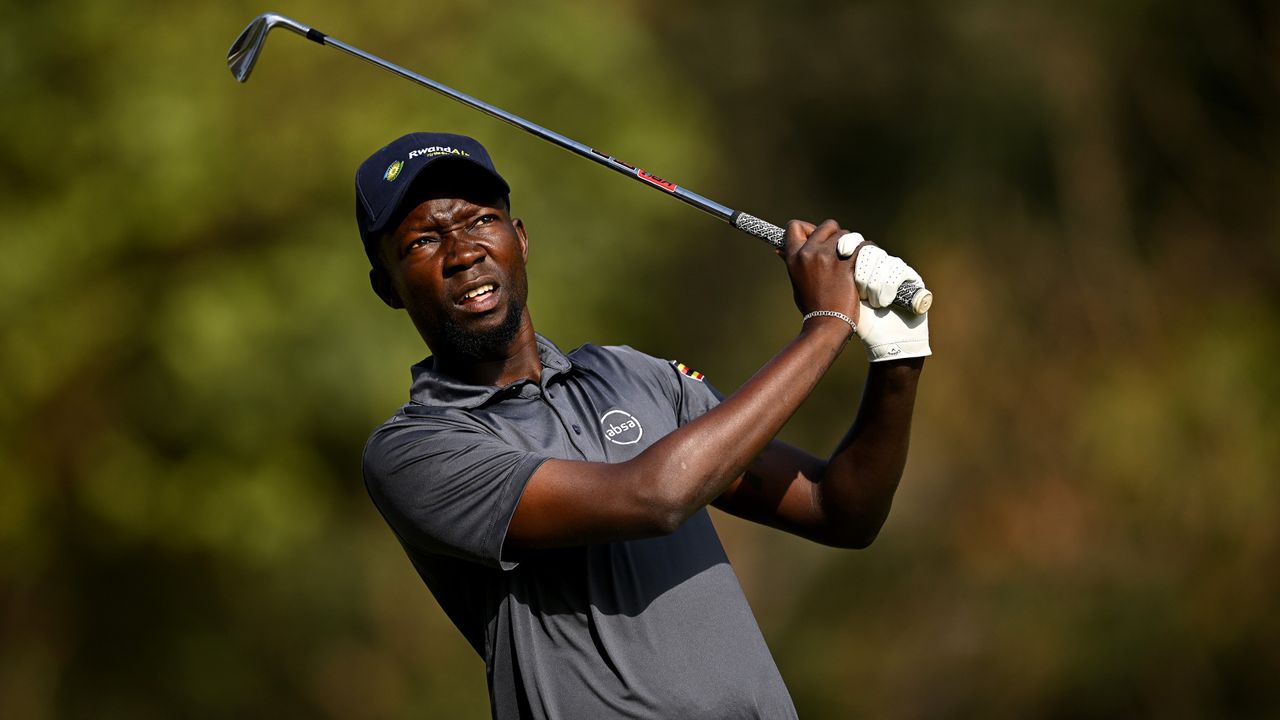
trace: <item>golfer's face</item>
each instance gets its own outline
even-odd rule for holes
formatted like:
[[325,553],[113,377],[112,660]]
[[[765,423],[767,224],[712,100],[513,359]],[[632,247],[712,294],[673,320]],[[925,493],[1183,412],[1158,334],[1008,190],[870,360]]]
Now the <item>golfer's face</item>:
[[[472,335],[492,330],[500,325],[514,299],[522,307],[527,296],[526,262],[528,242],[521,221],[511,219],[502,201],[437,190],[418,200],[392,233],[384,239],[383,259],[393,284],[411,317],[433,349],[438,349],[446,324]],[[472,197],[448,197],[452,194]]]

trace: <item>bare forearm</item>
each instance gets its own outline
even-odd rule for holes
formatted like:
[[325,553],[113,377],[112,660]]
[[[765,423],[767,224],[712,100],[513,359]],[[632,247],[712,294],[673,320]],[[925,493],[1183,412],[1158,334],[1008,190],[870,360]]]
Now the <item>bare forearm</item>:
[[885,521],[905,465],[908,451],[911,421],[923,358],[902,361],[875,363],[871,365],[858,413],[852,426],[829,460],[817,488],[820,504],[834,535],[833,542],[860,547],[869,544]]
[[783,349],[736,392],[713,410],[663,439],[626,465],[627,477],[654,493],[670,514],[667,524],[677,525],[690,515],[708,504],[742,473],[794,413],[838,356],[849,336],[848,327],[841,321],[829,318],[816,318],[805,325],[800,335]]

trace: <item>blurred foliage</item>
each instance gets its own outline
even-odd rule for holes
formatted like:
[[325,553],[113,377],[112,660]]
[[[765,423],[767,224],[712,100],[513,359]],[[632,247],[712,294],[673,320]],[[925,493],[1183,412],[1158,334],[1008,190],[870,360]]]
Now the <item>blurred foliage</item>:
[[[382,2],[376,12],[337,2],[131,4],[68,0],[0,8],[0,214],[5,252],[0,275],[0,717],[487,717],[482,665],[435,605],[364,494],[358,466],[365,434],[404,400],[410,365],[426,353],[409,324],[369,293],[352,219],[351,176],[360,160],[390,138],[413,129],[459,130],[484,140],[514,188],[513,205],[532,232],[531,305],[538,328],[563,345],[622,342],[689,362],[731,391],[797,328],[784,275],[771,253],[706,217],[483,116],[288,34],[273,36],[251,82],[238,87],[221,61],[231,40],[256,12],[276,10],[753,214],[775,219],[836,217],[913,260],[939,298],[910,461],[892,520],[869,552],[835,552],[717,515],[724,539],[803,717],[1259,717],[1280,714],[1278,417],[1280,378],[1270,367],[1280,348],[1280,12],[1265,2],[713,2],[682,6],[635,2]],[[865,368],[853,349],[783,435],[824,453],[848,424]]]

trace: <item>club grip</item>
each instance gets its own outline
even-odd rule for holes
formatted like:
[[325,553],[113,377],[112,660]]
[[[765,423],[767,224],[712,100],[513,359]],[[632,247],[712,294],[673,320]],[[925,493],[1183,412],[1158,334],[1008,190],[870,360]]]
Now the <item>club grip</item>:
[[[779,251],[784,247],[785,229],[741,211],[734,213],[729,222],[737,229],[765,241]],[[906,280],[899,286],[892,304],[901,310],[917,315],[922,315],[930,309],[932,301],[932,293],[924,287],[913,280]]]

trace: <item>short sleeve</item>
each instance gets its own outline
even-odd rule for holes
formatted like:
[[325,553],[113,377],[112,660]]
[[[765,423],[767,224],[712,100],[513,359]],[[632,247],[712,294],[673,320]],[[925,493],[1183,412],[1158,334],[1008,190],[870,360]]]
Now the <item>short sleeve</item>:
[[703,378],[695,378],[680,371],[674,361],[667,364],[675,378],[678,415],[680,427],[699,417],[718,405],[723,400],[723,396],[719,391]]
[[528,479],[546,457],[514,448],[481,427],[437,419],[406,418],[401,416],[377,429],[366,444],[363,459],[364,482],[375,505],[403,542],[422,552],[447,555],[507,570],[517,565],[501,559],[507,529]]
[[679,426],[683,426],[720,404],[724,397],[702,374],[675,360],[665,360],[648,355],[628,346],[616,346],[626,357],[629,368],[642,371],[658,382],[674,408]]

